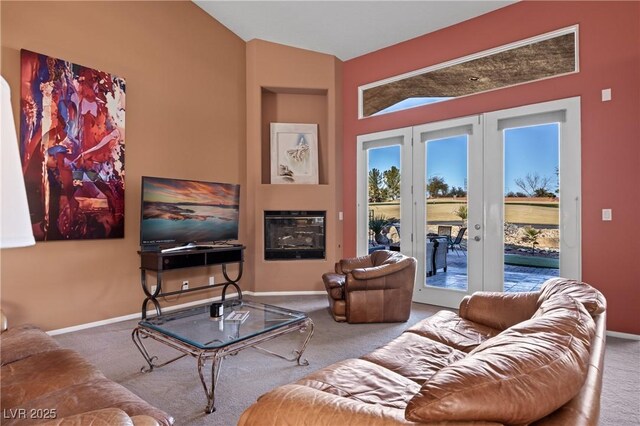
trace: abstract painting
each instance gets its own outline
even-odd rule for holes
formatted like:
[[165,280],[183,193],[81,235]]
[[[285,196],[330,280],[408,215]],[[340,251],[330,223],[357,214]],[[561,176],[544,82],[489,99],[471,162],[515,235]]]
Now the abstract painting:
[[118,238],[124,238],[125,82],[123,78],[101,71],[26,50],[21,50],[21,157],[34,235],[37,241]]
[[317,124],[271,123],[271,184],[285,184],[289,183],[300,184],[319,184],[318,167]]

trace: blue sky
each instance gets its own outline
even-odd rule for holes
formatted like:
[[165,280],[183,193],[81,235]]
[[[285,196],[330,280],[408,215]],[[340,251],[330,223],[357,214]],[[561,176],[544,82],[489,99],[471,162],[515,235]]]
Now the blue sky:
[[401,110],[410,108],[434,103],[446,100],[453,99],[452,97],[414,97],[405,99],[372,115],[380,115]]
[[[558,124],[546,124],[537,126],[509,129],[505,130],[505,193],[511,191],[516,192],[521,190],[513,183],[516,178],[525,177],[527,173],[537,173],[542,177],[548,176],[552,177],[551,191],[556,190],[556,183],[555,170],[559,163],[558,136]],[[427,142],[427,178],[434,176],[441,176],[449,186],[464,187],[467,174],[466,135]],[[400,146],[391,146],[383,148],[369,149],[369,170],[376,168],[382,171],[390,169],[394,165],[400,169]]]

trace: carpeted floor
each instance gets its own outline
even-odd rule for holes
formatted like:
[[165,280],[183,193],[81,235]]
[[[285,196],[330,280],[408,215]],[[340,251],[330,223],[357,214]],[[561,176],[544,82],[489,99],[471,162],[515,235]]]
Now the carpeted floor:
[[[360,356],[390,341],[411,325],[441,309],[430,305],[414,304],[411,317],[407,323],[393,324],[370,324],[354,325],[334,322],[328,314],[326,296],[290,296],[286,297],[247,297],[253,300],[307,312],[314,322],[315,331],[304,355],[309,361],[309,366],[301,366],[248,349],[224,360],[216,392],[216,413],[204,414],[206,399],[197,372],[195,359],[187,357],[149,373],[139,372],[144,362],[131,340],[131,332],[138,321],[129,321],[56,336],[56,340],[63,346],[77,350],[100,369],[106,376],[128,388],[149,402],[174,416],[178,425],[235,425],[241,413],[261,395],[274,387],[294,381],[318,369],[343,359]],[[600,425],[640,425],[640,341],[635,341],[609,337],[607,343]],[[281,352],[287,352],[298,347],[304,336],[296,333],[267,342],[264,347]],[[152,355],[158,355],[161,361],[174,356],[176,352],[156,342],[148,342],[148,348]]]

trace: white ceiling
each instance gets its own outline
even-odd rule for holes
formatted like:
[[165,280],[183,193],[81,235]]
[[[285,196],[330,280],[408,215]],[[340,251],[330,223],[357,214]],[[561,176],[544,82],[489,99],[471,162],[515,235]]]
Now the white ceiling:
[[460,1],[340,1],[243,1],[191,0],[245,41],[259,39],[334,55],[342,60],[347,60],[472,18],[511,4],[516,1],[496,1],[482,0]]

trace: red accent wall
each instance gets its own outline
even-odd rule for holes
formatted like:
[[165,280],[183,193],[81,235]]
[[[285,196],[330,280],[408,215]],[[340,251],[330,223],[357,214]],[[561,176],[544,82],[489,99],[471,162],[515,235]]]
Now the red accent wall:
[[[343,141],[344,193],[344,256],[354,255],[356,248],[356,139],[357,135],[564,98],[581,96],[582,126],[582,159],[575,159],[582,162],[582,280],[601,290],[608,300],[608,330],[640,335],[639,311],[640,301],[640,2],[531,2],[525,1],[435,32],[347,61],[344,65]],[[358,86],[579,23],[579,73],[375,117],[357,120]],[[603,208],[613,208],[613,222],[603,222],[600,215]],[[601,89],[612,88],[612,101],[601,102]]]

